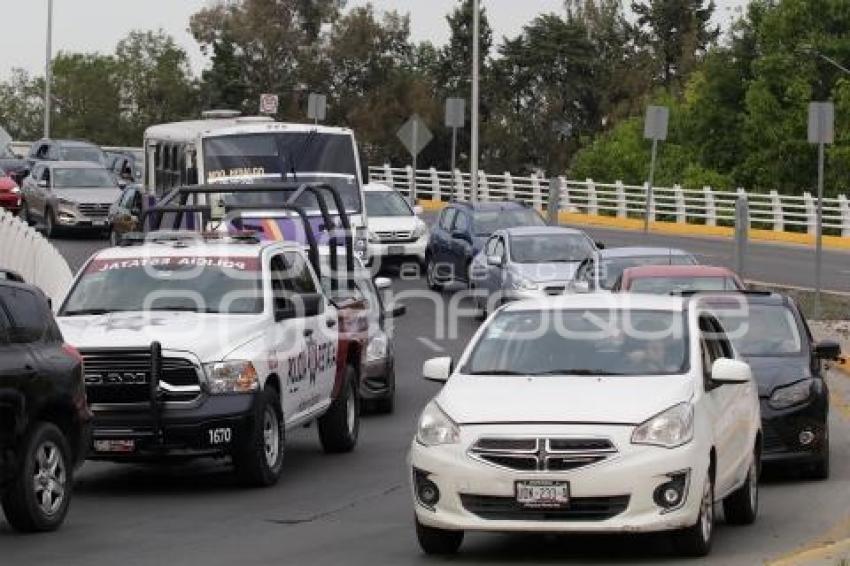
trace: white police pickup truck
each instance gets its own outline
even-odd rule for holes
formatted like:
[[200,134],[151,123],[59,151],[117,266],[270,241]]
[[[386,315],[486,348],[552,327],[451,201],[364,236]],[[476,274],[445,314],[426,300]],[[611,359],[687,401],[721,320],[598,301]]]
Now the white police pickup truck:
[[67,341],[78,348],[84,357],[87,397],[94,414],[91,459],[134,461],[173,457],[231,456],[238,476],[251,485],[272,485],[280,477],[287,431],[317,421],[321,443],[326,452],[346,452],[356,447],[359,426],[358,379],[359,357],[339,343],[338,311],[323,292],[314,268],[300,243],[261,242],[251,236],[150,233],[142,243],[106,249],[94,255],[80,271],[56,317]]

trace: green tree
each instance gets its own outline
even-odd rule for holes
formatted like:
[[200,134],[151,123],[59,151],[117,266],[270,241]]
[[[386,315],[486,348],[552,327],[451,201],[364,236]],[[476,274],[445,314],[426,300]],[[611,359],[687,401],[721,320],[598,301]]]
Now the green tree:
[[120,89],[116,71],[116,62],[114,57],[94,54],[60,53],[53,60],[53,84],[52,93],[53,105],[52,136],[61,138],[68,137],[74,138],[79,137],[100,144],[108,144],[117,141],[137,144],[141,141],[141,137],[134,139],[120,139],[122,129]]
[[117,44],[115,60],[115,75],[120,86],[121,108],[125,123],[124,138],[135,143],[141,140],[144,129],[153,124],[197,117],[197,91],[186,52],[177,46],[172,38],[161,30],[157,32],[134,31]]
[[711,25],[711,19],[715,9],[714,0],[674,0],[633,0],[631,7],[636,16],[636,32],[639,43],[648,50],[654,61],[658,80],[666,87],[671,87],[676,80],[683,81],[707,51],[716,41],[720,33],[719,27]]
[[4,82],[0,82],[0,123],[14,139],[23,140],[32,140],[40,138],[43,132],[44,86],[44,79],[33,77],[22,69],[13,69],[9,78]]

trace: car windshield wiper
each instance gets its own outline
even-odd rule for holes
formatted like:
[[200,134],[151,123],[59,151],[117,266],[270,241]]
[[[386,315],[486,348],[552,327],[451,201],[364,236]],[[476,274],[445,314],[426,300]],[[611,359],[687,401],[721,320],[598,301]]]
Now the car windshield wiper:
[[100,315],[107,314],[115,312],[123,312],[123,310],[121,309],[88,308],[90,309],[80,309],[64,311],[60,313],[60,316],[73,316],[96,315]]
[[626,374],[606,370],[592,369],[554,369],[541,372],[536,372],[530,375],[536,376],[549,375],[567,375],[590,376],[621,376]]
[[467,372],[466,375],[483,375],[506,376],[525,376],[529,375],[528,372],[524,372],[504,369],[493,369],[491,370],[482,370]]

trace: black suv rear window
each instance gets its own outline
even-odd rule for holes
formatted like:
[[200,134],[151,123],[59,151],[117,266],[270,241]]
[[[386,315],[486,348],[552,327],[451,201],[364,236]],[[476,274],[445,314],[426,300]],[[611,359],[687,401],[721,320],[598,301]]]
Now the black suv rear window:
[[47,310],[47,305],[43,298],[31,291],[14,287],[0,286],[0,302],[11,319],[11,327],[9,331],[10,341],[14,343],[28,343],[40,341],[44,338],[50,326],[51,315]]

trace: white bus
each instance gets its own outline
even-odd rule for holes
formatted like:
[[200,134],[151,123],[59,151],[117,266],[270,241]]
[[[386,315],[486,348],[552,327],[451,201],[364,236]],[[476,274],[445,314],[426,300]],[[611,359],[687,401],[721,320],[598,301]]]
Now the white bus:
[[[363,171],[353,130],[346,128],[275,122],[266,117],[240,117],[227,112],[205,113],[206,119],[158,125],[148,128],[144,134],[145,168],[145,192],[159,200],[176,187],[199,184],[281,182],[318,182],[333,185],[341,196],[352,226],[356,230],[355,247],[360,251],[366,248],[366,217],[362,185]],[[282,229],[276,229],[277,222],[266,222],[269,229],[264,231],[268,237],[283,239]],[[225,194],[225,200],[229,205],[239,197]],[[222,203],[213,201],[214,218]]]

